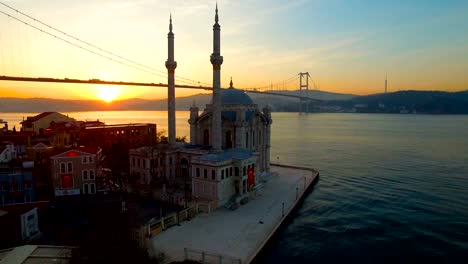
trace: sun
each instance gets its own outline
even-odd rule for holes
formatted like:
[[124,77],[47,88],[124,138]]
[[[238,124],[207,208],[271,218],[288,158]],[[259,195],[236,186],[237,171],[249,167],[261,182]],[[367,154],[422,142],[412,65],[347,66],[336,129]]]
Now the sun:
[[103,87],[99,88],[98,93],[98,97],[102,100],[109,103],[116,99],[119,94],[119,90],[116,87],[106,86],[107,87]]

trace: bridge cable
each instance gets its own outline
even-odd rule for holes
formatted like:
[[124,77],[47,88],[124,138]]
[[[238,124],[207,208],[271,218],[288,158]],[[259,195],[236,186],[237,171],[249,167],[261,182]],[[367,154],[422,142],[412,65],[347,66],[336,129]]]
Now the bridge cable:
[[149,71],[139,68],[133,65],[128,64],[124,62],[119,61],[105,55],[98,53],[87,48],[83,47],[78,44],[74,43],[62,38],[55,35],[42,29],[37,27],[11,15],[0,10],[0,14],[1,13],[24,24],[38,30],[43,33],[51,36],[67,43],[74,46],[94,54],[107,59],[135,69],[149,73],[160,77],[167,78],[167,76],[165,76]]
[[[35,18],[16,9],[2,2],[0,2],[0,4],[26,17],[38,23],[58,32],[64,35],[82,43],[104,52],[111,55],[126,61],[140,66],[160,73],[167,74],[166,72],[157,69],[137,62],[126,58],[109,51],[108,51],[90,43],[80,39],[61,30],[54,27]],[[200,84],[210,85],[210,84],[190,79],[178,76],[175,76],[176,78],[188,81],[189,82]],[[26,23],[25,22],[18,19],[17,20],[24,23]],[[9,16],[8,14],[4,13],[5,14]],[[56,37],[55,35],[52,36]],[[167,78],[167,75],[166,77],[163,78]]]
[[272,87],[279,87],[277,86],[282,85],[290,83],[296,80],[297,80],[297,75],[296,75],[292,76],[292,77],[285,80],[271,85],[267,85],[259,87],[258,87],[253,88],[259,90],[266,89]]

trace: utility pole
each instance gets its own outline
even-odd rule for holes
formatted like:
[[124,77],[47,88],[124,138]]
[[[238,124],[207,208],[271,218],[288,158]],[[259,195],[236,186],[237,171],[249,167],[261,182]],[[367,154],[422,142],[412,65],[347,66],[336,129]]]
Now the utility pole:
[[[305,73],[300,72],[299,74],[300,78],[300,97],[299,112],[300,114],[304,112],[307,113],[309,112],[308,105],[308,101],[304,98],[308,95],[309,87],[309,82],[310,74],[307,72],[303,72]],[[305,104],[305,108],[304,106]]]

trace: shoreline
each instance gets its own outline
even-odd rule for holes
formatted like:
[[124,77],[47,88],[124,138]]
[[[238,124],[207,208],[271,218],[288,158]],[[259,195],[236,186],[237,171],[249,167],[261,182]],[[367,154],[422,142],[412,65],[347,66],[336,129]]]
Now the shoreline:
[[188,222],[184,222],[177,226],[172,227],[150,238],[150,246],[155,256],[163,256],[165,263],[187,260],[192,260],[204,263],[248,263],[252,262],[278,230],[285,224],[290,217],[292,212],[299,206],[318,180],[319,173],[315,170],[283,165],[271,165],[272,175],[265,184],[262,191],[248,203],[233,211],[223,208],[219,208],[209,214],[200,214]]

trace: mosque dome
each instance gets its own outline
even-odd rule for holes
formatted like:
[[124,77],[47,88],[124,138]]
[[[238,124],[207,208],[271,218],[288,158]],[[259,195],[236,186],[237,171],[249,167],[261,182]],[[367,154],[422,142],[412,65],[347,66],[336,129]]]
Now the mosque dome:
[[249,105],[254,104],[253,100],[243,91],[233,88],[229,88],[227,89],[222,89],[221,92],[221,101],[222,105],[231,105],[235,104],[242,105]]

